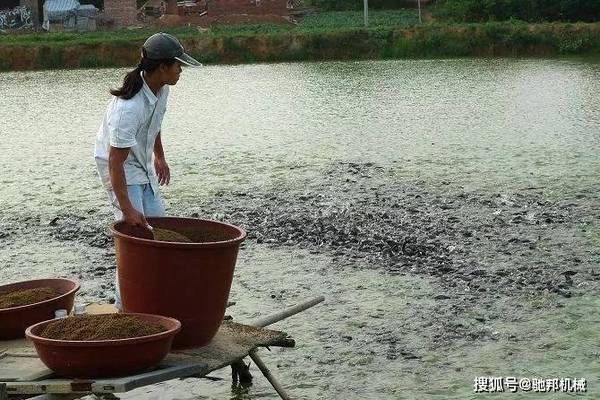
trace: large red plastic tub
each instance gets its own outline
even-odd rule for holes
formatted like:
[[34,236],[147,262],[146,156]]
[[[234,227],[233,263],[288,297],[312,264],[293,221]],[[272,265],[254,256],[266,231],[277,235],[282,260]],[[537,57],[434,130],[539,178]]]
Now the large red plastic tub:
[[168,229],[188,235],[193,240],[200,241],[202,237],[212,236],[214,241],[189,243],[163,242],[139,238],[132,235],[132,229],[124,222],[117,222],[112,227],[116,249],[118,278],[123,310],[127,312],[137,312],[164,315],[178,319],[182,324],[182,329],[174,340],[173,347],[178,348],[198,347],[207,344],[215,335],[223,319],[227,303],[240,244],[246,237],[245,231],[239,227],[216,221],[191,218],[164,217],[147,219],[153,227]]
[[80,286],[78,282],[68,279],[41,279],[19,282],[0,286],[0,293],[21,290],[49,287],[56,289],[61,295],[41,302],[10,308],[0,309],[0,339],[4,340],[20,338],[25,336],[25,329],[29,326],[39,322],[54,318],[54,311],[60,309],[65,309],[68,313],[73,307],[75,293],[79,290]]
[[87,341],[75,341],[59,340],[44,338],[39,335],[50,321],[44,321],[27,328],[26,335],[34,344],[39,357],[45,365],[60,376],[72,378],[96,378],[125,376],[138,373],[156,366],[169,352],[175,335],[182,325],[176,319],[155,315],[130,313],[131,316],[163,326],[167,331],[156,334],[134,338],[111,340]]

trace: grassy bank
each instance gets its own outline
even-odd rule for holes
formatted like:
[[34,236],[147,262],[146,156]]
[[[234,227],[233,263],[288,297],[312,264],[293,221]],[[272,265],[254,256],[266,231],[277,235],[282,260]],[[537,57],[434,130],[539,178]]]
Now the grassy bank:
[[[433,23],[418,25],[413,11],[399,11],[372,12],[371,26],[367,29],[361,27],[360,13],[323,13],[305,19],[303,23],[295,26],[265,25],[222,26],[206,30],[192,27],[169,30],[180,38],[192,54],[205,63],[277,62],[284,61],[415,58],[486,56],[542,56],[581,55],[600,54],[600,23],[552,23],[530,24],[519,22],[496,22],[473,24],[453,24]],[[127,66],[137,63],[140,45],[153,30],[139,29],[108,32],[5,35],[0,36],[0,70],[19,70],[119,66]]]
[[[167,28],[163,31],[174,33],[180,38],[186,38],[191,39],[200,36],[211,36],[215,37],[266,34],[295,33],[318,33],[363,28],[363,13],[350,11],[340,12],[320,12],[311,14],[303,18],[301,22],[295,25],[271,24],[216,25],[208,29],[192,27]],[[67,44],[95,44],[107,42],[124,42],[142,40],[158,30],[143,28],[132,28],[113,31],[105,31],[82,33],[70,32],[52,33],[0,34],[0,44],[29,45],[36,46],[42,44],[54,45]],[[373,29],[411,26],[418,24],[418,13],[414,10],[405,9],[401,10],[373,11],[369,13],[369,26]]]

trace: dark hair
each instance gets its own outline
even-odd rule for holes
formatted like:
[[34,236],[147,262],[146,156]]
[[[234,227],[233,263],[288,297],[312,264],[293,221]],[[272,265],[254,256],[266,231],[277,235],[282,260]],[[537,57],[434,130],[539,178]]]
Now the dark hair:
[[143,57],[135,69],[127,73],[124,79],[122,87],[118,89],[111,89],[110,93],[115,96],[128,100],[135,96],[141,89],[143,85],[143,81],[140,72],[143,71],[150,73],[158,69],[163,64],[170,66],[178,60],[172,59],[153,60]]

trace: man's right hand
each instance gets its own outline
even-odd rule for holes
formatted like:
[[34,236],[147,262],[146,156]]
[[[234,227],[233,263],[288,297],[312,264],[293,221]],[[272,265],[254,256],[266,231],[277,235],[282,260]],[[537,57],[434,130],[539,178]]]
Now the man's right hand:
[[123,219],[128,225],[135,226],[147,227],[148,223],[144,215],[140,212],[134,208],[126,210],[122,210],[123,214]]

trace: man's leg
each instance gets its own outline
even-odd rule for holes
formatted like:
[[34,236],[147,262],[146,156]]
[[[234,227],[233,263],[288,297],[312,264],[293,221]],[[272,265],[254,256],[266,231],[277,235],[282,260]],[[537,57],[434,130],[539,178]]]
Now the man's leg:
[[[127,185],[127,190],[129,199],[135,209],[143,213],[144,212],[143,203],[143,185]],[[123,215],[120,209],[119,204],[113,191],[111,189],[110,194],[111,198],[113,207],[113,211],[115,216],[115,220],[119,221],[123,219]],[[115,306],[120,312],[122,308],[122,305],[118,280],[118,276],[116,273],[115,278]]]

